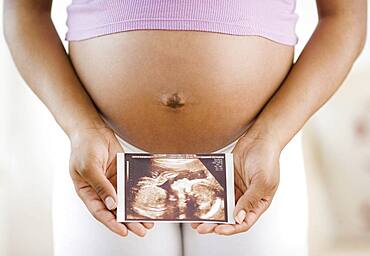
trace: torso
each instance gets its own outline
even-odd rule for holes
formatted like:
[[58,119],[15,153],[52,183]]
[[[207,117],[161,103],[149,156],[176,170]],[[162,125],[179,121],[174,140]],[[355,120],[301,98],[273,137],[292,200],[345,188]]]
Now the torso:
[[80,79],[104,119],[122,139],[141,149],[150,152],[182,153],[203,152],[213,152],[225,146],[239,137],[278,88],[292,65],[294,49],[292,46],[282,45],[258,36],[237,36],[208,32],[190,31],[139,30],[112,34],[81,41],[70,42],[69,49],[70,57]]

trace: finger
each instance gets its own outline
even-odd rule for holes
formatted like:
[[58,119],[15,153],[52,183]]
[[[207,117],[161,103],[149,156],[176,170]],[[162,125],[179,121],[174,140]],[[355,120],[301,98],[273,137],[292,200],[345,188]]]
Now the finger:
[[245,193],[238,200],[234,210],[234,217],[237,223],[242,223],[245,217],[247,212],[254,209],[258,206],[258,202],[262,199],[262,194],[254,183],[251,184],[251,185]]
[[248,212],[244,221],[240,224],[232,224],[234,225],[227,224],[219,225],[215,228],[214,232],[221,235],[231,235],[239,233],[248,231],[256,222],[262,214],[266,211],[269,206],[271,201],[264,200],[260,200],[260,201],[256,209],[252,210]]
[[271,200],[269,200],[262,199],[259,203],[257,208],[247,213],[245,220],[245,221],[248,225],[248,229],[252,226],[253,226],[263,213],[267,210],[271,203]]
[[117,158],[114,158],[114,160],[110,162],[110,163],[107,168],[105,175],[106,177],[112,185],[116,192],[117,184]]
[[195,229],[202,223],[191,223],[191,227],[194,229]]
[[247,223],[245,221],[240,224],[222,224],[215,227],[214,232],[219,235],[231,235],[237,233],[237,229],[240,232],[246,231],[248,227]]
[[234,177],[235,185],[235,186],[241,190],[241,191],[245,191],[247,190],[247,186],[244,180],[244,179],[238,171],[237,170],[239,169],[234,169],[234,173],[235,179]]
[[94,189],[87,185],[87,186],[78,189],[77,192],[79,196],[89,211],[93,216],[96,219],[103,224],[112,231],[117,234],[124,237],[127,236],[128,232],[127,227],[123,224],[116,221],[116,217],[111,211],[107,210],[105,206],[94,190]]
[[116,133],[113,133],[114,137],[115,137],[114,142],[115,143],[112,143],[114,150],[116,150],[118,152],[126,152],[125,148],[124,150],[122,144],[120,143],[121,139],[119,137]]
[[116,192],[113,185],[107,178],[102,170],[95,166],[92,166],[88,168],[90,169],[79,171],[79,173],[86,182],[90,184],[95,191],[99,197],[104,203],[107,209],[112,210],[116,209],[117,205]]
[[138,236],[140,237],[144,237],[147,231],[147,230],[144,226],[144,225],[140,223],[136,223],[133,222],[129,223],[125,223],[128,229]]
[[154,227],[154,223],[152,222],[142,222],[142,224],[143,224],[145,228],[150,229]]
[[240,190],[241,189],[235,186],[235,199],[236,203],[237,201],[243,194],[244,193]]
[[218,224],[212,223],[201,223],[196,229],[199,234],[205,234],[212,233],[216,226],[218,226]]
[[107,167],[106,166],[106,171],[105,175],[107,178],[112,184],[115,189],[117,186],[117,153],[120,152],[125,152],[116,137],[115,140],[112,144],[111,142],[112,148],[112,152],[116,152],[115,154],[111,154],[111,157],[109,161],[107,162],[109,163]]

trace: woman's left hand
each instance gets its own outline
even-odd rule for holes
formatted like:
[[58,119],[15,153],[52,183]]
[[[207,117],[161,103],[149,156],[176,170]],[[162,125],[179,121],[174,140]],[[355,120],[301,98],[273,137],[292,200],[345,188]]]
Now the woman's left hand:
[[279,183],[279,161],[281,149],[274,140],[272,136],[264,137],[257,135],[252,136],[247,132],[239,139],[232,151],[234,159],[234,172],[235,194],[236,206],[233,214],[237,224],[192,223],[192,227],[197,230],[199,234],[213,233],[224,235],[230,235],[247,231],[267,209],[270,205]]

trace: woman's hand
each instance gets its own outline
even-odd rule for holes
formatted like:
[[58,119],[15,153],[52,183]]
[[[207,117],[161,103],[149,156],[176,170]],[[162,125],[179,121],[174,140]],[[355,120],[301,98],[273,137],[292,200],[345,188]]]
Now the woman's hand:
[[73,134],[70,138],[71,143],[70,168],[70,174],[75,186],[75,190],[90,212],[94,217],[112,231],[122,236],[127,236],[129,230],[139,236],[145,236],[146,230],[153,227],[154,223],[120,223],[116,221],[115,210],[117,206],[116,185],[116,154],[119,152],[124,152],[112,130],[106,127],[100,128],[87,128]]
[[234,172],[235,194],[236,206],[233,214],[237,224],[216,224],[204,223],[200,224],[193,223],[192,227],[202,234],[213,232],[222,235],[230,235],[247,231],[267,209],[270,205],[279,183],[279,161],[281,149],[274,141],[272,137],[263,137],[259,135],[252,135],[247,132],[239,139],[232,151],[234,158]]

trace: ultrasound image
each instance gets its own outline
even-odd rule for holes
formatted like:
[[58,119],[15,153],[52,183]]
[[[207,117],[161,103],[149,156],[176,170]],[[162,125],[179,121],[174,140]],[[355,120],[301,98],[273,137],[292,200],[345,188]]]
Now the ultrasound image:
[[[178,158],[173,158],[154,157],[145,159],[145,158],[129,162],[131,164],[126,173],[126,220],[207,220],[226,221],[225,206],[225,172],[223,168],[220,168],[220,159]],[[210,168],[206,168],[205,164]]]

